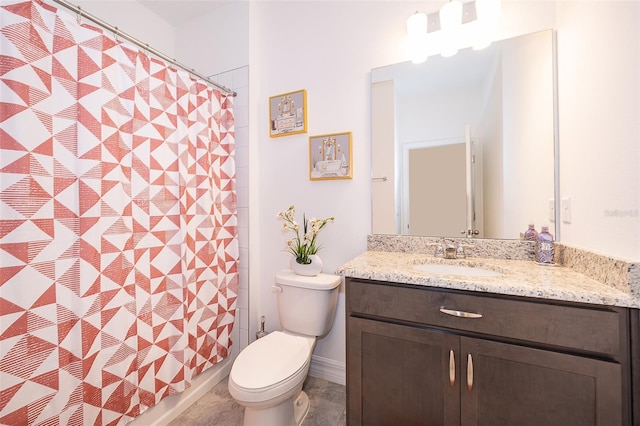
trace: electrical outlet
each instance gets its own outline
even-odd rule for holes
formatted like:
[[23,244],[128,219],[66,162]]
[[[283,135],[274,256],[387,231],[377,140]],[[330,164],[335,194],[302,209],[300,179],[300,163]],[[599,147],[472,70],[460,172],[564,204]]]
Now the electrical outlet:
[[555,222],[555,200],[553,199],[549,199],[549,221],[551,222]]
[[561,214],[562,222],[567,224],[571,223],[571,199],[570,197],[566,197],[561,199]]

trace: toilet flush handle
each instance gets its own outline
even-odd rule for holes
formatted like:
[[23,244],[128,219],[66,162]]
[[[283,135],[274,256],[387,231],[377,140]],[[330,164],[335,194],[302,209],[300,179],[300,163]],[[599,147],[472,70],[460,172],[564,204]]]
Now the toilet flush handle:
[[272,286],[272,291],[277,293],[281,293],[283,290],[280,286],[276,285]]

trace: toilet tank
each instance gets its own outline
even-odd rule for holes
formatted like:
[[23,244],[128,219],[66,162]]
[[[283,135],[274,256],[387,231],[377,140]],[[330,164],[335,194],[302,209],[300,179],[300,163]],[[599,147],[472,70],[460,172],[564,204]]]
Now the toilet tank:
[[276,273],[274,288],[277,292],[277,302],[280,321],[283,330],[309,336],[322,336],[328,333],[331,328],[335,316],[338,295],[341,279],[338,275],[322,274],[312,277],[297,275],[291,270],[287,269]]

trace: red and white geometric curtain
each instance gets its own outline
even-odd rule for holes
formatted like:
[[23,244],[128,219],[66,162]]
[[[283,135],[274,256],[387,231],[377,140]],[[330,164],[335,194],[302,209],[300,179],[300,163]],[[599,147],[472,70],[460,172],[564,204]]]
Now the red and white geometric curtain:
[[55,425],[125,424],[164,397],[186,390],[194,376],[225,358],[230,348],[238,284],[238,254],[232,98],[94,27],[78,22],[76,16],[38,1],[1,0],[0,7],[0,425]]

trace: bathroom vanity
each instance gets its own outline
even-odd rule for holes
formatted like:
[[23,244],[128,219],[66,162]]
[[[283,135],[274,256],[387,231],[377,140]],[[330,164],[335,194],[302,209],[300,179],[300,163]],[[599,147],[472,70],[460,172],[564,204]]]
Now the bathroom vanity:
[[347,413],[349,425],[492,425],[545,426],[633,425],[633,393],[632,365],[637,356],[637,343],[631,334],[638,333],[638,316],[633,295],[619,289],[598,287],[597,282],[568,268],[540,267],[521,261],[485,259],[475,264],[469,260],[461,261],[471,267],[481,265],[500,272],[499,276],[476,276],[436,275],[418,267],[420,262],[434,260],[414,254],[368,252],[338,270],[346,277],[347,343]]

